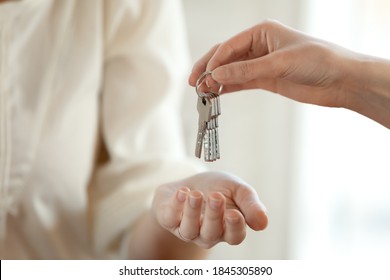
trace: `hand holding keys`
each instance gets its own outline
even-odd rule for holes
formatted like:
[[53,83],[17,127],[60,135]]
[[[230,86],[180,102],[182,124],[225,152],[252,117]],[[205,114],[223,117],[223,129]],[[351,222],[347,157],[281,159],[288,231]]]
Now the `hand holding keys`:
[[[202,74],[198,79],[196,83],[196,91],[198,95],[197,108],[199,115],[198,132],[197,136],[195,152],[195,156],[199,158],[201,157],[202,147],[202,143],[204,150],[204,160],[210,162],[214,161],[220,158],[219,146],[218,125],[218,117],[221,113],[219,96],[222,91],[224,85],[219,85],[218,92],[200,92],[201,87],[205,81],[206,76],[211,74],[211,71],[207,71]],[[210,90],[210,87],[206,86],[207,90]]]

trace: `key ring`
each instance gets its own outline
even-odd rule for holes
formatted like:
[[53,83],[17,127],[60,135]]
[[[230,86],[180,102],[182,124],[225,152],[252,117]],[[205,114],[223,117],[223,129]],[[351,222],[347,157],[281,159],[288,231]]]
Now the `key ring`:
[[[195,88],[197,93],[199,97],[203,97],[207,94],[205,93],[201,93],[199,92],[199,88],[204,82],[207,75],[211,75],[212,73],[212,71],[207,71],[203,73],[202,73],[196,82],[196,86]],[[219,87],[218,92],[211,92],[209,93],[220,95],[223,89],[223,85],[221,84],[219,84]],[[210,87],[206,85],[208,89],[212,89]]]

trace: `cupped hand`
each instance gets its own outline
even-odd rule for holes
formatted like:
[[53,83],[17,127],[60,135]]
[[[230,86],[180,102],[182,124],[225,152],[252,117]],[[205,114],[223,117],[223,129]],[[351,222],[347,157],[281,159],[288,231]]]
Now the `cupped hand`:
[[229,174],[220,172],[205,172],[179,181],[162,185],[156,190],[153,202],[153,212],[159,224],[164,228],[182,240],[188,242],[192,242],[203,248],[210,248],[220,242],[226,242],[233,245],[241,243],[245,238],[247,225],[254,230],[263,230],[267,225],[268,221],[264,206],[260,201],[257,194],[253,188],[239,178]]

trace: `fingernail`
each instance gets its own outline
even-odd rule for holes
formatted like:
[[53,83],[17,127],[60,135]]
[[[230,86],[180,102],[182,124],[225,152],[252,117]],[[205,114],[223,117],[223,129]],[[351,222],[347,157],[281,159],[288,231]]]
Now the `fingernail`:
[[226,218],[229,223],[234,223],[232,224],[237,223],[239,222],[239,217],[235,216],[227,215]]
[[228,79],[229,74],[225,67],[221,67],[214,69],[211,75],[214,80],[219,81]]
[[206,77],[205,82],[206,85],[209,89],[210,87],[210,82],[208,77]]
[[217,198],[209,198],[209,204],[212,209],[217,210],[221,207],[222,203],[222,200]]
[[198,204],[199,204],[198,201],[197,197],[190,196],[189,199],[189,203],[192,208],[197,208]]
[[177,193],[177,198],[179,202],[183,202],[185,201],[187,196],[187,192],[183,191],[184,190],[179,190]]
[[203,202],[203,196],[202,194],[197,192],[194,192],[190,194],[189,199],[189,203],[192,208],[196,208],[200,207]]

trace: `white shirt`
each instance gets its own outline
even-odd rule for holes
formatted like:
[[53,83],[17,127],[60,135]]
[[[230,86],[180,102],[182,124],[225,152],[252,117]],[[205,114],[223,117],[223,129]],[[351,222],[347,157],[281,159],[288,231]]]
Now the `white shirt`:
[[188,59],[180,1],[172,0],[27,0],[0,3],[0,232],[0,259],[41,259],[117,258],[124,237],[138,217],[148,206],[155,187],[162,183],[191,175],[202,168],[196,162],[186,158],[180,132],[180,97],[188,70]]

